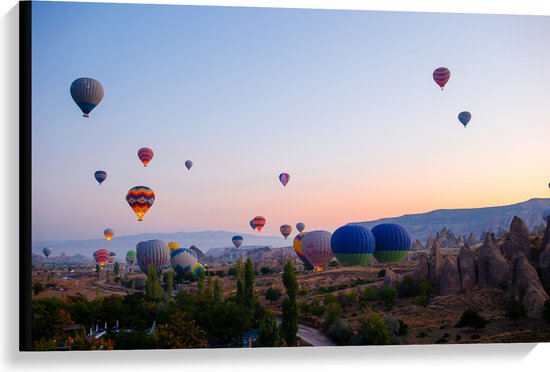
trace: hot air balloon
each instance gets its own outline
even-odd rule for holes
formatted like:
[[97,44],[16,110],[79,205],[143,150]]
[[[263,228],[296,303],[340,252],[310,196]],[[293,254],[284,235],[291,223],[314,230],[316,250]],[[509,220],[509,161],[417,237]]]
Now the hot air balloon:
[[287,173],[282,173],[279,175],[279,179],[283,186],[286,186],[290,178],[290,175]]
[[300,233],[294,238],[293,243],[293,247],[295,252],[304,265],[311,265],[307,259],[305,257],[302,250],[302,243],[303,237],[307,234],[305,233]]
[[239,248],[244,240],[242,236],[233,236],[232,239],[232,243],[236,246],[234,247]]
[[253,220],[253,222],[255,226],[258,231],[261,231],[264,226],[265,226],[266,220],[263,216],[256,216]]
[[149,209],[153,204],[155,200],[155,195],[152,189],[148,187],[144,186],[136,186],[131,189],[128,192],[126,199],[129,205],[137,216],[138,217],[138,221],[142,221],[143,216]]
[[49,256],[52,252],[52,248],[46,247],[44,247],[42,251],[46,258],[49,257]]
[[175,242],[169,242],[168,245],[169,248],[171,252],[172,251],[176,249],[180,248],[179,243]]
[[115,252],[110,252],[109,257],[109,264],[111,264],[116,261],[116,259],[117,257]]
[[199,263],[197,263],[192,267],[191,272],[196,276],[194,277],[199,277],[202,272],[205,271],[205,267],[201,264]]
[[300,222],[296,224],[297,231],[298,230],[301,234],[305,228],[305,224],[302,222]]
[[73,99],[83,113],[83,117],[89,118],[89,113],[102,101],[104,94],[104,90],[102,84],[98,81],[92,78],[82,77],[84,78],[79,78],[73,81],[70,88],[70,93]]
[[108,250],[104,249],[100,249],[100,250],[95,251],[93,256],[96,261],[100,266],[104,266],[105,262],[109,259],[110,253]]
[[170,251],[167,244],[161,240],[149,240],[140,242],[136,245],[137,261],[139,266],[142,271],[147,274],[150,265],[153,265],[154,269],[159,272],[167,265],[170,258]]
[[291,234],[292,230],[291,226],[287,224],[283,224],[285,225],[280,226],[280,230],[281,234],[285,237],[285,241],[290,234]]
[[375,238],[371,231],[364,227],[359,225],[346,225],[339,228],[332,234],[331,241],[331,248],[337,260],[344,266],[363,265],[367,265],[372,257],[375,250]]
[[126,255],[126,260],[127,264],[132,265],[136,262],[136,251],[134,250],[129,250]]
[[179,248],[174,250],[170,254],[170,262],[174,270],[179,274],[183,274],[189,272],[198,262],[195,253],[191,250],[187,248]]
[[302,252],[309,263],[314,267],[316,271],[322,271],[324,267],[328,266],[333,257],[333,253],[331,249],[331,242],[330,242],[332,234],[327,231],[316,230],[308,232],[302,239]]
[[105,171],[99,170],[95,172],[94,175],[95,178],[99,184],[100,185],[104,182],[107,177],[107,173]]
[[144,167],[147,167],[148,164],[152,159],[154,155],[153,150],[149,148],[142,148],[138,150],[138,157],[142,162],[144,165]]
[[110,228],[108,228],[104,230],[104,234],[107,241],[111,240],[114,235],[114,230]]
[[441,67],[436,69],[433,73],[433,78],[437,85],[441,87],[442,91],[448,81],[450,77],[450,72],[447,68],[443,67]]
[[411,247],[411,237],[404,227],[400,225],[391,223],[385,223],[374,226],[371,230],[375,238],[376,244],[374,256],[380,263],[395,262],[399,262],[403,261]]
[[253,229],[254,231],[256,228],[256,227],[253,220],[250,220],[249,225],[250,223],[250,225]]
[[462,111],[464,112],[460,112],[458,116],[459,121],[463,124],[465,128],[471,119],[471,115],[470,112],[466,111]]
[[186,166],[189,171],[193,165],[193,162],[191,160],[187,160],[186,162],[185,160],[185,166]]

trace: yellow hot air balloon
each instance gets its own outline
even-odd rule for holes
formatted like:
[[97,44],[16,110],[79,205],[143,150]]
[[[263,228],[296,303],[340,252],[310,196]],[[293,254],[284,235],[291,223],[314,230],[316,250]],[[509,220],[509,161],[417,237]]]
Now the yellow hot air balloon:
[[110,228],[108,228],[104,230],[104,234],[107,241],[111,240],[114,235],[114,230]]
[[171,252],[172,251],[176,249],[180,248],[179,243],[175,242],[169,242],[168,245],[169,248]]

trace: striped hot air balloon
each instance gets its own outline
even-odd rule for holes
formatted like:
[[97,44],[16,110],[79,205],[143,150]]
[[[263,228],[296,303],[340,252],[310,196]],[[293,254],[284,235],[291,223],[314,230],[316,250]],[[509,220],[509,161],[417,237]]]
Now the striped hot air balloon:
[[201,264],[199,263],[197,263],[192,267],[191,272],[196,276],[194,277],[199,277],[202,272],[205,271],[205,267]]
[[144,186],[136,186],[129,190],[127,194],[126,199],[129,205],[137,216],[138,217],[138,221],[142,221],[143,216],[149,209],[153,204],[155,200],[155,194],[151,188]]
[[88,118],[90,113],[102,100],[104,96],[104,90],[102,84],[98,81],[94,79],[86,77],[82,77],[73,81],[70,88],[70,93],[73,99],[83,113],[83,117]]
[[308,233],[300,233],[294,238],[293,243],[293,247],[295,252],[304,265],[311,265],[307,259],[305,257],[302,250],[302,243],[303,237]]
[[256,228],[256,227],[254,223],[254,220],[250,220],[249,224],[250,224],[251,227],[254,231]]
[[232,237],[232,242],[238,250],[239,246],[240,247],[244,240],[242,236],[237,235]]
[[254,225],[258,231],[261,231],[264,226],[265,226],[266,220],[263,216],[256,216],[253,220]]
[[170,242],[169,241],[168,246],[171,252],[172,251],[176,249],[180,248],[180,247],[179,243],[175,242]]
[[450,78],[450,72],[447,68],[443,67],[438,67],[433,73],[433,78],[437,85],[441,87],[442,90]]
[[186,162],[185,160],[185,165],[188,170],[190,170],[193,165],[193,162],[191,160],[187,160]]
[[46,258],[49,257],[49,256],[52,252],[52,248],[48,247],[44,247],[42,251]]
[[282,173],[279,175],[279,179],[280,181],[283,185],[284,187],[289,182],[290,176],[288,173]]
[[132,265],[136,262],[136,256],[137,254],[135,250],[129,250],[126,255],[126,260],[127,264]]
[[170,262],[174,270],[179,274],[183,274],[188,272],[198,263],[196,254],[191,250],[187,248],[179,248],[174,250],[170,254]]
[[403,261],[411,247],[411,237],[404,227],[400,225],[391,223],[384,223],[374,226],[371,230],[376,242],[374,256],[380,263],[395,262],[399,262]]
[[300,222],[296,224],[297,231],[298,230],[301,234],[305,228],[305,224],[302,222]]
[[116,262],[117,256],[115,252],[110,252],[109,257],[109,264],[113,264],[111,263]]
[[471,113],[467,111],[462,111],[464,112],[460,112],[458,116],[458,119],[463,125],[465,129],[467,125],[471,119]]
[[335,257],[341,264],[346,266],[361,265],[367,265],[372,257],[375,250],[375,238],[371,231],[364,227],[359,225],[346,225],[337,229],[333,234],[331,238],[331,247]]
[[302,251],[305,257],[317,271],[322,271],[324,267],[328,266],[334,256],[331,247],[331,238],[332,234],[327,231],[317,230],[308,232],[302,239]]
[[136,245],[137,261],[139,266],[142,271],[147,274],[150,265],[152,265],[158,273],[168,264],[170,257],[170,251],[167,244],[161,240],[149,240],[140,242]]
[[107,173],[105,171],[99,170],[94,173],[94,176],[96,180],[99,184],[100,185],[104,182],[107,177]]
[[281,226],[280,225],[280,230],[281,234],[285,237],[285,241],[289,235],[290,235],[292,231],[292,227],[290,225],[286,224],[285,224]]
[[108,259],[109,259],[110,253],[108,250],[104,249],[101,249],[94,252],[93,256],[96,261],[100,266],[104,266]]
[[104,230],[104,235],[107,241],[111,240],[114,235],[114,230],[110,228],[108,228]]
[[144,167],[147,167],[148,163],[150,162],[154,155],[153,150],[149,148],[142,148],[138,150],[138,157],[142,162],[144,165]]

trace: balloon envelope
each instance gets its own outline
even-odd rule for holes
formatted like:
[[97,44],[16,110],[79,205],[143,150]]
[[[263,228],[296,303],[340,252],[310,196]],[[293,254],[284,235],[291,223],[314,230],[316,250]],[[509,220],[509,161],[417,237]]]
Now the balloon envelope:
[[104,249],[100,249],[100,250],[95,251],[93,256],[96,261],[100,266],[104,266],[105,262],[109,259],[110,252],[108,250]]
[[138,221],[142,221],[143,216],[149,209],[153,204],[155,200],[155,195],[152,189],[148,187],[144,186],[136,186],[131,189],[128,192],[126,199],[129,205],[137,216],[138,217]]
[[339,228],[332,234],[331,241],[331,248],[338,261],[343,265],[367,265],[372,257],[375,250],[375,238],[371,231],[364,227],[359,225],[346,225]]
[[153,265],[154,269],[159,273],[167,264],[170,257],[170,251],[167,244],[161,240],[150,240],[146,241],[143,241],[137,244],[136,249],[138,265],[143,272],[147,274],[150,265]]
[[193,162],[191,160],[187,160],[186,162],[185,160],[185,166],[186,166],[189,171],[193,165]]
[[458,118],[461,123],[466,127],[470,120],[471,120],[471,116],[470,112],[464,111],[460,113],[459,112]]
[[104,235],[107,241],[111,240],[114,235],[114,230],[110,228],[108,228],[104,230]]
[[144,167],[147,167],[148,164],[152,159],[154,155],[153,150],[149,148],[142,148],[138,150],[138,157],[142,162],[144,165]]
[[283,185],[284,187],[289,182],[290,176],[288,173],[282,173],[279,175],[279,179],[280,181]]
[[191,272],[197,277],[199,277],[202,272],[205,271],[205,267],[202,264],[198,263],[192,267]]
[[134,264],[136,261],[136,251],[134,250],[129,250],[126,255],[126,262],[130,265]]
[[242,236],[233,236],[232,241],[236,248],[239,248],[244,240]]
[[109,257],[109,263],[111,264],[116,261],[117,256],[115,252],[110,252]]
[[316,230],[308,232],[302,239],[302,251],[305,257],[316,270],[321,270],[328,265],[334,256],[331,247],[331,242],[330,242],[332,234],[327,231]]
[[46,247],[44,247],[43,249],[43,253],[47,259],[48,256],[49,258],[49,256],[52,252],[52,248]]
[[254,220],[250,220],[249,225],[250,223],[250,225],[253,229],[254,231],[256,228],[256,227],[254,223]]
[[390,262],[399,262],[403,261],[411,247],[411,237],[404,227],[400,225],[391,223],[385,223],[374,226],[371,230],[375,238],[376,244],[374,256],[378,261],[383,263]]
[[294,238],[293,243],[293,247],[295,252],[304,265],[311,265],[307,259],[305,257],[302,250],[302,240],[306,233],[300,233]]
[[436,69],[433,73],[433,78],[437,85],[441,87],[442,90],[450,78],[450,72],[447,68],[443,67],[441,67]]
[[82,77],[73,81],[70,88],[70,93],[73,99],[83,113],[83,117],[89,117],[89,113],[100,103],[104,96],[104,90],[102,84],[98,81],[94,79],[86,77]]
[[253,220],[253,222],[255,226],[258,231],[261,231],[264,226],[265,226],[266,220],[263,216],[256,216]]
[[286,224],[285,224],[281,226],[280,229],[281,234],[285,237],[286,240],[289,235],[290,235],[292,231],[292,227],[290,225]]
[[180,247],[179,243],[175,242],[170,242],[169,241],[168,246],[171,252],[172,251],[176,249],[180,248]]
[[94,173],[94,176],[96,180],[99,184],[100,185],[104,182],[107,177],[107,173],[105,171],[99,170]]
[[305,228],[305,224],[302,222],[300,222],[296,224],[297,231],[298,230],[301,234]]
[[183,274],[192,270],[193,266],[198,263],[195,252],[189,249],[185,248],[179,248],[174,250],[170,254],[170,262],[174,270],[179,274]]

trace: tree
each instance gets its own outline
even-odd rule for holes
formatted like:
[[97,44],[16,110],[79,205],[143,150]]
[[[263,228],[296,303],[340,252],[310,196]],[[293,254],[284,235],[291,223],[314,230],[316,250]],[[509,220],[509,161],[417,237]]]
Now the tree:
[[205,270],[202,270],[198,276],[197,285],[199,296],[202,296],[204,293],[204,286]]
[[270,273],[271,273],[271,269],[268,267],[261,267],[260,271],[262,275],[266,275]]
[[478,330],[484,328],[488,322],[488,321],[479,314],[477,310],[468,308],[463,312],[459,321],[455,326],[456,328],[463,327],[468,327],[470,331],[473,327],[473,329]]
[[273,302],[278,300],[281,297],[282,293],[280,289],[276,287],[271,287],[266,290],[265,298],[271,302],[269,303],[273,303]]
[[505,306],[505,313],[506,317],[513,321],[515,326],[516,324],[517,326],[517,322],[520,318],[524,318],[528,315],[527,314],[526,310],[522,303],[518,303],[514,298],[507,300]]
[[298,329],[298,315],[297,294],[298,286],[293,265],[290,260],[288,260],[284,267],[283,282],[287,295],[287,297],[283,300],[282,309],[282,320],[281,324],[283,336],[287,346],[294,346],[296,343],[296,336]]
[[237,284],[236,299],[238,303],[243,304],[245,303],[245,289],[244,270],[244,266],[242,263],[240,257],[237,261],[235,268],[236,272],[235,276],[236,278]]
[[173,294],[174,278],[174,271],[169,271],[167,274],[166,283],[166,287],[167,295],[168,299],[172,298]]
[[326,307],[326,313],[324,325],[324,329],[327,331],[330,331],[330,329],[337,320],[341,318],[342,312],[342,310],[339,304],[335,302],[330,302]]
[[48,297],[40,300],[33,300],[31,305],[32,321],[31,325],[33,342],[43,338],[47,340],[53,339],[57,335],[61,333],[64,327],[72,323],[72,320],[70,314],[59,300],[53,297]]
[[[100,273],[100,268],[99,264],[96,264],[95,273],[96,271],[96,278],[99,279]],[[51,277],[50,276],[51,274],[48,275],[48,281]]]
[[352,341],[354,345],[390,345],[392,342],[392,337],[391,333],[383,319],[380,315],[371,311],[360,317],[359,322],[360,326],[358,331]]
[[345,293],[340,292],[338,295],[338,302],[344,311],[346,311],[346,307],[354,306],[357,302],[357,295],[355,292],[351,292]]
[[212,276],[208,276],[205,294],[205,297],[207,301],[212,302],[214,299],[214,287],[213,283]]
[[203,348],[207,346],[207,341],[205,332],[196,326],[195,321],[189,318],[187,314],[181,312],[177,312],[171,315],[170,324],[163,324],[158,326],[154,334],[154,338],[156,339],[158,348],[171,349],[196,348]]
[[280,346],[280,337],[279,326],[276,318],[273,312],[269,308],[265,313],[264,317],[260,323],[259,336],[259,344],[264,347],[276,347]]
[[244,295],[244,303],[249,309],[253,309],[254,299],[254,293],[253,289],[254,281],[254,270],[252,262],[249,256],[245,262],[244,279],[245,290]]
[[396,297],[396,291],[393,287],[387,286],[385,286],[380,289],[378,293],[379,297],[382,301],[386,310],[390,310],[392,309],[394,304],[394,300]]
[[153,264],[150,264],[147,272],[146,289],[146,295],[154,299],[158,300],[162,298],[162,289],[160,283],[157,271]]
[[213,297],[215,302],[221,302],[223,299],[223,289],[220,282],[218,278],[216,276],[214,283]]
[[41,339],[34,342],[33,345],[33,351],[55,351],[57,347],[57,341],[54,339],[49,339],[41,338]]
[[37,295],[44,290],[44,288],[41,282],[35,281],[33,284],[32,288],[35,295]]
[[113,270],[114,274],[115,274],[115,278],[118,277],[119,271],[119,265],[118,261],[116,262],[115,262]]
[[349,345],[354,335],[353,329],[348,321],[341,318],[338,318],[332,326],[331,337],[338,345]]

